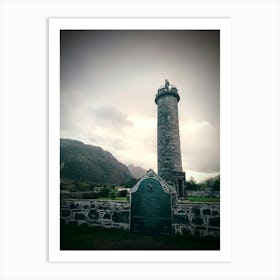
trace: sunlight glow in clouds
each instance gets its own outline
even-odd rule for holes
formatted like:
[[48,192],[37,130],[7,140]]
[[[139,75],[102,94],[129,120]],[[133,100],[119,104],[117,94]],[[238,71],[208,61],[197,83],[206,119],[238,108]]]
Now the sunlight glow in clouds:
[[85,143],[96,145],[111,152],[118,160],[128,165],[129,163],[157,171],[157,107],[154,100],[157,89],[162,86],[166,77],[178,88],[181,99],[178,105],[180,124],[181,145],[183,169],[187,172],[187,178],[193,177],[198,180],[218,174],[219,168],[220,145],[219,140],[220,131],[219,100],[219,31],[61,31],[61,137],[79,140]]

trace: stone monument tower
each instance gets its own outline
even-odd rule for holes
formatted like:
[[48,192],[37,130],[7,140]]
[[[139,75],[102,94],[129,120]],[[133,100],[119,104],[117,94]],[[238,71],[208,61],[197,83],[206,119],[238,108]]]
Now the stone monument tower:
[[185,172],[182,171],[182,166],[180,142],[178,111],[178,103],[180,99],[177,88],[173,85],[169,85],[169,81],[165,80],[165,86],[159,88],[155,98],[155,102],[158,107],[157,143],[158,169],[159,176],[165,180],[169,184],[175,188],[178,197],[180,198],[184,197],[185,179]]

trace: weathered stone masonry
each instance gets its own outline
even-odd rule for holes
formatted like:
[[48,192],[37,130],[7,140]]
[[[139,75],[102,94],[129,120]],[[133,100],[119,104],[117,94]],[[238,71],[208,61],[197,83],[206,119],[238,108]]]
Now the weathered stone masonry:
[[[61,224],[74,224],[79,226],[83,224],[107,228],[116,228],[129,230],[130,226],[130,204],[126,202],[108,201],[99,201],[91,199],[82,199],[64,198],[61,202]],[[172,229],[173,233],[178,234],[206,237],[204,236],[219,237],[220,231],[220,207],[219,203],[183,203],[177,202],[172,208]]]
[[157,104],[158,117],[157,134],[157,145],[158,167],[158,175],[163,179],[177,191],[177,196],[180,198],[184,197],[184,192],[185,172],[182,171],[182,166],[181,153],[179,129],[178,104],[180,97],[177,88],[173,85],[166,87],[162,87],[158,89],[155,99],[155,103]]
[[176,96],[171,96],[167,95],[157,100],[158,110],[158,173],[168,184],[173,184],[172,178],[174,170],[182,171],[181,155],[179,129],[178,111],[177,104],[178,102]]
[[195,236],[206,237],[204,236],[219,237],[220,235],[220,203],[177,203],[172,210],[172,222],[173,232],[176,234],[189,234]]
[[89,199],[63,199],[61,202],[61,224],[74,224],[79,226],[83,224],[86,224],[90,226],[99,226],[107,228],[120,228],[128,230],[129,228],[130,206],[129,204],[124,202],[106,201],[100,201]]

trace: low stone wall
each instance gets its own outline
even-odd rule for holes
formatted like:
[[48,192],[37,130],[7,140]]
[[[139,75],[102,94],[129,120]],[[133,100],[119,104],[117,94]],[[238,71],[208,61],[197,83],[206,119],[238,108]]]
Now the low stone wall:
[[208,190],[203,191],[195,190],[197,191],[193,190],[187,190],[187,196],[191,196],[204,197],[220,197],[220,191],[209,191],[211,190],[207,191]]
[[[96,226],[108,228],[121,228],[127,230],[130,228],[130,214],[131,208],[129,202],[107,201],[101,201],[90,199],[77,199],[65,198],[61,200],[61,224],[74,224],[79,226],[86,223],[89,226]],[[175,234],[190,235],[204,237],[208,236],[215,237],[219,237],[220,233],[220,207],[219,203],[190,203],[192,202],[182,203],[178,202],[173,205],[171,214],[172,226],[172,232]]]
[[79,226],[83,224],[86,224],[90,226],[99,226],[107,228],[120,228],[124,229],[129,230],[129,226],[130,206],[127,202],[107,201],[100,201],[89,199],[61,199],[61,224],[74,224]]
[[178,203],[173,206],[172,211],[172,228],[174,233],[177,234],[190,235],[203,237],[207,236],[214,237],[220,237],[220,203],[189,203]]

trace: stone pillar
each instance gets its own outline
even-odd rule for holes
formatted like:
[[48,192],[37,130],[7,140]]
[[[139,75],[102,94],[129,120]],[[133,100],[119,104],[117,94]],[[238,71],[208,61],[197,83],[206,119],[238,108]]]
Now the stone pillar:
[[159,88],[154,102],[158,105],[158,115],[157,138],[158,171],[159,176],[163,178],[167,183],[171,185],[176,189],[178,197],[184,197],[184,190],[185,174],[182,170],[182,166],[180,142],[179,128],[178,109],[178,103],[180,99],[177,88],[173,85],[168,87],[163,87]]

